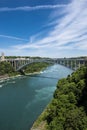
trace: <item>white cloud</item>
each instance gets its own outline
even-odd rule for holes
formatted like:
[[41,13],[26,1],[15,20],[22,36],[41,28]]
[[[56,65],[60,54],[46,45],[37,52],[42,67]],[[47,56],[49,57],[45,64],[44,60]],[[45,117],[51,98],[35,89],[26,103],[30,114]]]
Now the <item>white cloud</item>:
[[[39,40],[39,36],[40,34],[35,36],[34,38],[32,35],[31,40],[32,41],[23,45],[18,45],[12,47],[17,50],[18,50],[22,51],[21,52],[26,50],[27,51],[26,49],[32,49],[32,52],[29,52],[29,54],[37,55],[38,53],[40,56],[45,55],[55,57],[61,56],[62,57],[70,55],[68,56],[70,56],[86,54],[87,55],[87,20],[87,0],[82,0],[76,1],[78,0],[72,0],[66,7],[62,8],[62,16],[60,19],[56,17],[57,19],[54,21],[52,21],[52,24],[50,23],[51,26],[53,26],[53,30],[47,32],[48,35],[40,39]],[[34,9],[38,9],[45,8],[44,6],[38,7],[38,6]],[[56,16],[58,15],[57,8],[56,10]],[[55,8],[55,5],[54,7],[50,7],[50,5],[48,8]],[[45,7],[47,8],[47,6]],[[57,22],[58,20],[58,24]]]
[[24,41],[29,41],[29,40],[17,37],[5,35],[0,35],[0,37],[5,38],[17,40]]
[[34,6],[30,6],[18,7],[12,8],[6,7],[0,8],[0,12],[11,11],[30,11],[44,9],[52,9],[65,7],[67,5],[62,4],[60,5],[44,5]]

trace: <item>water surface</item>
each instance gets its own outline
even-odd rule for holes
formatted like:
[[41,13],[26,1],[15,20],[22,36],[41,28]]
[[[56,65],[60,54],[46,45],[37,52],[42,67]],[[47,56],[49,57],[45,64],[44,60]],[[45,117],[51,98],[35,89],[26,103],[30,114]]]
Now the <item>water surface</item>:
[[[63,66],[58,65],[54,65],[47,68],[42,72],[39,74],[31,76],[24,76],[8,80],[7,80],[4,82],[0,81],[0,130],[30,130],[31,127],[33,123],[44,109],[46,106],[50,101],[52,98],[54,90],[55,92],[57,81],[60,79],[67,76],[69,74],[73,71]],[[48,78],[45,78],[46,77]]]

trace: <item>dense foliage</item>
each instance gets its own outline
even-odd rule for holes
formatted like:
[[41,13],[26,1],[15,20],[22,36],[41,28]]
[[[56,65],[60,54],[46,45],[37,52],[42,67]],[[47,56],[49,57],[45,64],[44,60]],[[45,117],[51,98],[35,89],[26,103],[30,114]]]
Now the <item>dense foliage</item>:
[[0,76],[7,74],[9,75],[7,76],[14,76],[20,74],[31,73],[38,72],[44,69],[49,65],[51,64],[48,63],[36,63],[30,64],[24,68],[22,68],[24,69],[19,72],[15,72],[14,68],[12,66],[9,62],[0,62]]
[[0,62],[0,75],[3,75],[8,74],[8,76],[15,75],[17,74],[14,70],[10,63],[8,62]]
[[49,106],[49,108],[47,110],[48,113],[46,118],[48,125],[48,129],[51,130],[87,130],[87,97],[87,68],[85,67],[79,69],[75,72],[71,74],[73,75],[66,77],[68,78],[59,80],[57,87],[57,88],[54,94],[54,98]]
[[8,74],[14,71],[10,63],[8,62],[0,62],[0,75]]
[[48,106],[44,113],[38,118],[40,119],[36,121],[36,125],[43,121],[46,123],[45,128],[46,126],[45,130],[87,130],[87,67],[83,67],[77,70],[77,71],[72,73],[71,76],[69,74],[67,78],[64,78],[58,81],[57,88],[55,92],[54,91],[54,96],[52,101],[51,102]]
[[25,67],[26,68],[23,68],[25,73],[29,73],[38,72],[44,69],[49,65],[51,65],[49,63],[39,62],[37,63],[28,64],[30,65]]

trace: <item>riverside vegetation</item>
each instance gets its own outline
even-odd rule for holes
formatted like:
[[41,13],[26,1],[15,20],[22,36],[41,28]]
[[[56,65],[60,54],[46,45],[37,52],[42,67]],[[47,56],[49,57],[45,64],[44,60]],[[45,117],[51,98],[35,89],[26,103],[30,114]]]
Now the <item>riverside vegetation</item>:
[[[14,76],[21,75],[21,73],[20,72],[16,72],[9,62],[0,62],[0,77],[4,77],[3,78],[8,75],[9,77]],[[30,74],[29,73],[39,72],[44,69],[51,64],[47,63],[43,63],[39,62],[41,63],[36,63],[30,64],[30,65],[23,68],[23,71],[26,75],[26,73]]]
[[15,72],[14,69],[9,62],[0,62],[0,76],[2,76],[4,78],[5,75],[11,76],[15,76],[18,75],[18,72]]
[[81,68],[74,72],[66,78],[64,78],[58,81],[57,87],[53,95],[53,99],[44,111],[39,117],[31,129],[32,130],[87,130],[87,67],[81,67]]

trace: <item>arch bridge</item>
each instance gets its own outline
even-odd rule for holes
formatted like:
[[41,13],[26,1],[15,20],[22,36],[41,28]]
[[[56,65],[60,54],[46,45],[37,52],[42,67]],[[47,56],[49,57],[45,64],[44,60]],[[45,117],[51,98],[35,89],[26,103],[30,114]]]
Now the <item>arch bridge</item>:
[[15,60],[10,59],[6,61],[10,62],[12,66],[15,70],[16,71],[18,71],[24,68],[24,67],[29,65],[30,64],[40,62],[53,63],[54,63],[53,60],[39,59],[13,59]]
[[14,59],[5,59],[2,61],[9,62],[10,62],[12,66],[15,70],[15,71],[19,71],[20,70],[26,66],[33,63],[40,62],[45,62],[49,63],[58,64],[65,66],[74,70],[75,70],[81,67],[82,66],[87,65],[87,59],[75,58],[53,58],[55,59],[51,58],[46,59],[48,58],[46,58],[42,59],[44,58],[39,59],[35,59],[31,58],[33,59],[29,58],[16,58]]

